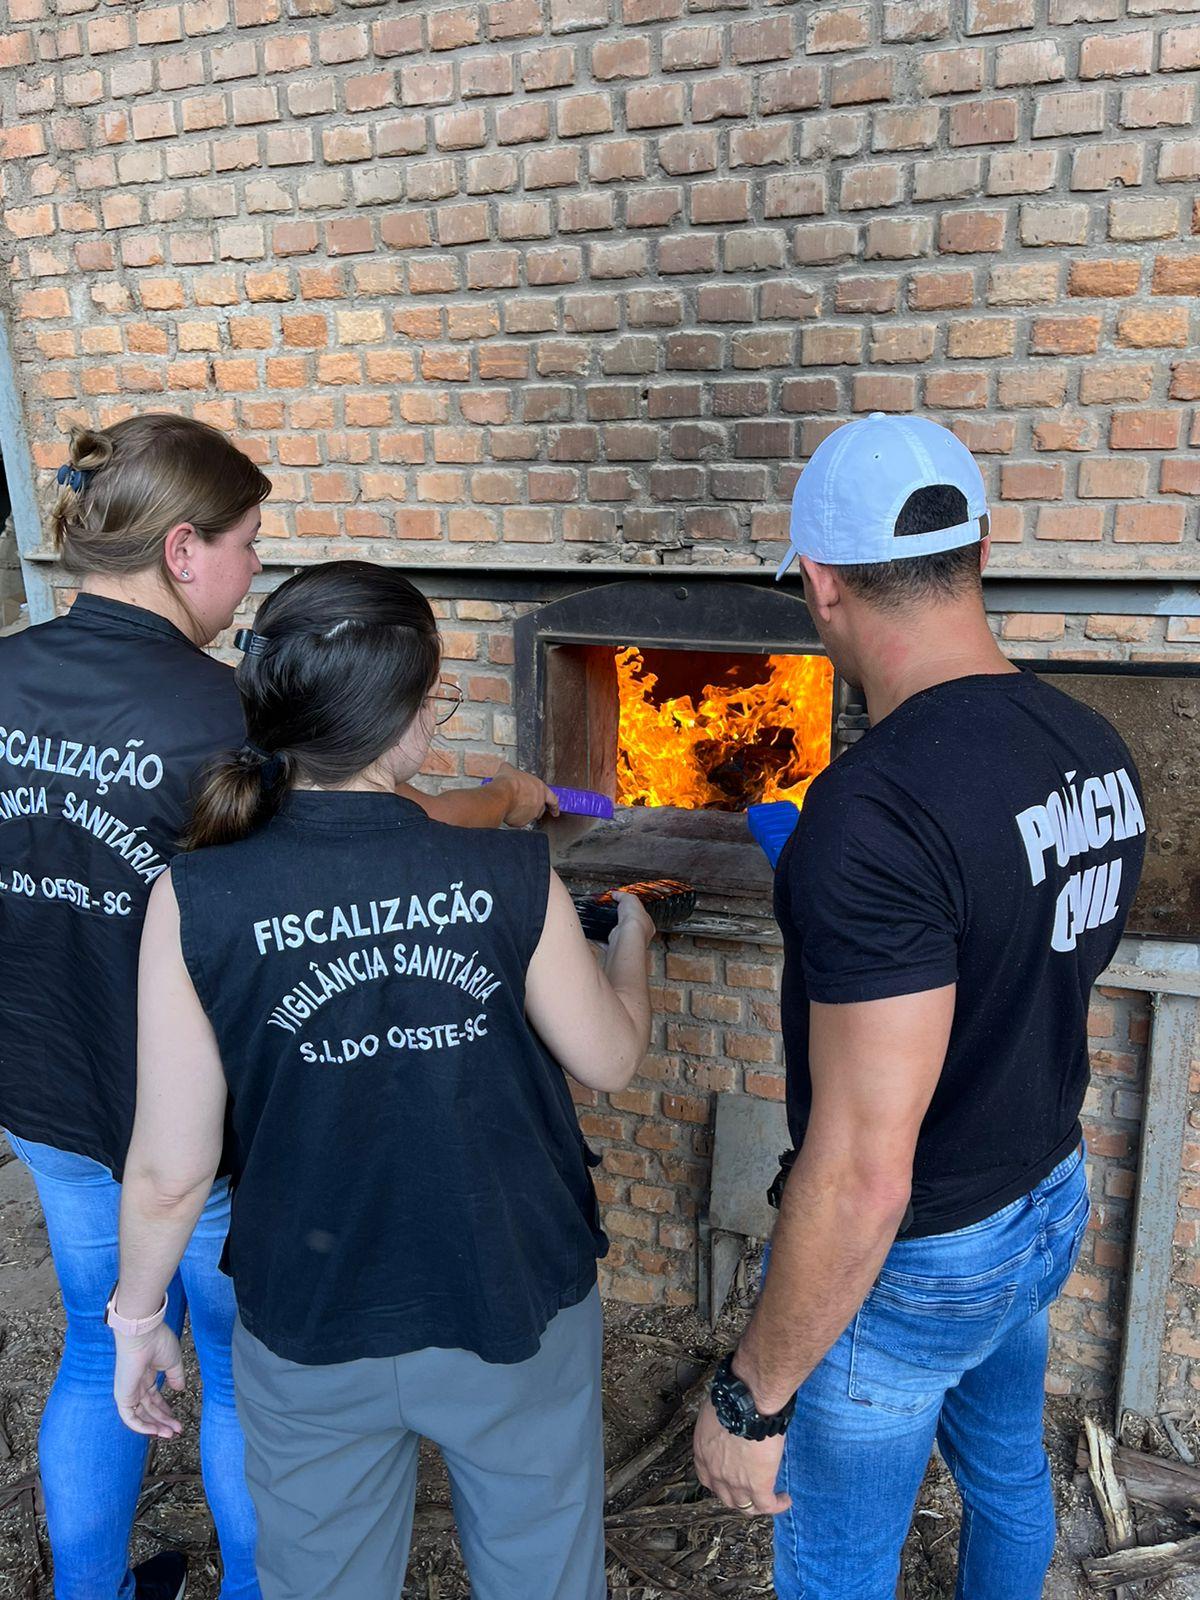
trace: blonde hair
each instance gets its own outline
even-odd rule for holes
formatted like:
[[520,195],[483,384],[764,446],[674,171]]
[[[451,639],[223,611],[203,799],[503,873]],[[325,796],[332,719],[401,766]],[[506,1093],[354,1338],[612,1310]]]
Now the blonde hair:
[[194,419],[163,413],[150,413],[126,419],[106,429],[72,428],[68,468],[51,509],[51,532],[64,567],[77,577],[93,573],[128,575],[163,565],[166,534],[175,526],[187,522],[206,543],[228,530],[270,493],[271,482],[221,431]]

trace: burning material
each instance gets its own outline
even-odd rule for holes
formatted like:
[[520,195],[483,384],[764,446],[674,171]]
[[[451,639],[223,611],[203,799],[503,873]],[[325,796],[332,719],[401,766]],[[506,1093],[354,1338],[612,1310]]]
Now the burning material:
[[691,694],[659,699],[654,695],[658,679],[635,646],[616,652],[619,707],[617,778],[619,802],[624,805],[739,810],[759,801],[791,800],[800,805],[811,781],[830,761],[833,668],[823,656],[770,655],[760,665],[768,675],[760,682],[704,686],[696,700]]

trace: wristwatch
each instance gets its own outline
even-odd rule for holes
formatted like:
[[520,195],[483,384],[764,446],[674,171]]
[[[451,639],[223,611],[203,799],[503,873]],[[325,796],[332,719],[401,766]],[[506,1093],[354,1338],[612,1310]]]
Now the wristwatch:
[[793,1415],[796,1399],[795,1393],[780,1410],[765,1416],[758,1411],[750,1390],[732,1371],[732,1353],[724,1358],[718,1366],[711,1385],[710,1395],[718,1420],[727,1431],[738,1437],[758,1442],[785,1433]]
[[168,1303],[168,1294],[164,1293],[162,1304],[156,1313],[146,1317],[134,1319],[125,1318],[116,1311],[115,1304],[118,1285],[114,1285],[106,1304],[104,1318],[107,1325],[116,1333],[130,1337],[137,1336],[151,1331],[161,1325],[164,1320]]

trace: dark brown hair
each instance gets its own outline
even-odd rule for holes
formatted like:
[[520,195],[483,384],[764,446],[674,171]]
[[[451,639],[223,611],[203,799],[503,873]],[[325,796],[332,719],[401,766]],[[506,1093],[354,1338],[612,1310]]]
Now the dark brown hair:
[[244,708],[248,737],[242,749],[218,760],[208,769],[181,844],[186,851],[245,838],[276,814],[289,787],[300,782],[335,789],[362,772],[399,741],[435,685],[441,660],[435,619],[427,599],[394,569],[359,561],[339,561],[312,567],[283,582],[262,604],[255,620],[253,646],[237,669],[236,680]]
[[[949,551],[873,564],[843,565],[835,569],[855,594],[884,610],[899,610],[910,605],[955,598],[973,590],[982,593],[981,543],[975,541]],[[919,535],[956,526],[968,520],[968,503],[962,491],[952,486],[939,484],[920,489],[911,494],[896,518],[896,537]]]
[[106,429],[73,428],[71,432],[67,465],[75,470],[59,488],[50,513],[53,541],[67,570],[77,576],[95,573],[126,575],[162,566],[166,534],[180,523],[189,523],[206,542],[224,533],[270,493],[271,482],[250,459],[220,431],[200,421],[165,413],[149,413],[124,420]]

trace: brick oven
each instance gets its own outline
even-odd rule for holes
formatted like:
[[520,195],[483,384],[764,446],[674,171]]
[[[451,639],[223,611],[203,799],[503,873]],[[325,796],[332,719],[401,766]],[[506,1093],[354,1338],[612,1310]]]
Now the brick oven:
[[[478,782],[499,749],[556,778],[646,797],[654,763],[630,764],[634,729],[671,732],[664,705],[755,691],[759,733],[750,749],[691,749],[691,789],[668,805],[622,805],[612,826],[555,828],[561,870],[579,886],[670,870],[698,880],[700,902],[690,926],[655,944],[655,1040],[641,1077],[621,1096],[580,1096],[613,1245],[606,1286],[628,1300],[693,1304],[717,1095],[779,1101],[778,962],[766,864],[737,811],[765,775],[795,787],[862,726],[850,696],[829,678],[794,582],[773,586],[795,476],[828,431],[858,413],[921,410],[953,427],[978,457],[989,487],[994,554],[987,601],[1006,651],[1102,696],[1120,724],[1159,730],[1143,754],[1158,794],[1139,935],[1092,1007],[1095,1083],[1088,1110],[1097,1216],[1081,1267],[1058,1308],[1053,1382],[1090,1393],[1111,1383],[1127,1304],[1170,1309],[1130,1340],[1176,1400],[1200,1390],[1200,1079],[1194,1080],[1197,838],[1188,753],[1197,743],[1200,247],[1196,0],[793,0],[10,0],[0,49],[0,136],[9,267],[0,294],[0,436],[30,617],[39,622],[65,602],[69,585],[42,538],[38,496],[62,460],[66,428],[153,407],[183,410],[232,432],[274,480],[263,531],[264,588],[304,563],[346,553],[405,565],[431,594],[467,705],[438,743],[431,781]],[[810,730],[789,744],[765,706],[788,673],[820,687]],[[10,610],[0,538],[0,618]]]

